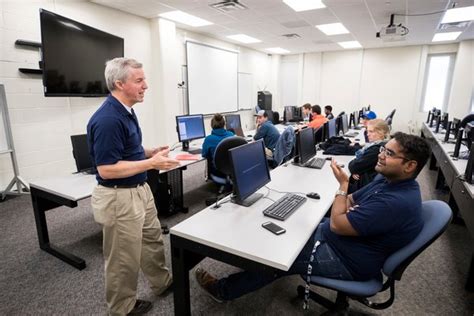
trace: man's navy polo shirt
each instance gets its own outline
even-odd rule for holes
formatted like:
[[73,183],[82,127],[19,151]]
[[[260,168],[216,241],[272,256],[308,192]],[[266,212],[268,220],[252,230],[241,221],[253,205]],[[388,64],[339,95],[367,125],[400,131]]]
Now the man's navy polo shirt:
[[[145,154],[142,145],[142,135],[137,118],[132,108],[132,113],[129,113],[119,101],[110,94],[104,102],[91,118],[87,126],[87,136],[90,154],[95,165],[97,166],[114,164],[120,161],[139,161],[145,159]],[[147,177],[147,173],[143,172],[130,177],[118,179],[102,179],[98,173],[96,177],[99,184],[107,186],[122,185],[134,185],[146,181]]]
[[373,181],[352,195],[355,204],[354,209],[346,215],[354,229],[358,232],[358,236],[339,236],[330,230],[330,220],[323,224],[323,233],[326,240],[349,271],[356,280],[366,280],[378,276],[387,257],[413,240],[419,233],[424,225],[421,216],[421,205],[422,201],[418,183],[413,179],[406,180],[395,183],[390,183],[380,174],[375,177]]

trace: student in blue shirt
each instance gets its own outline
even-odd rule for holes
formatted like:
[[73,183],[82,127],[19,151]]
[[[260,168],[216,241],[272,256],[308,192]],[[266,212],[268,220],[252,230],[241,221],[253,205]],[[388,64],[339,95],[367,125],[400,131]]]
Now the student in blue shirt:
[[352,194],[347,196],[349,176],[332,160],[331,167],[340,186],[336,193],[329,220],[321,222],[288,271],[278,271],[266,274],[252,271],[242,271],[218,280],[199,267],[195,272],[198,283],[216,301],[231,300],[256,290],[285,275],[300,274],[306,275],[310,270],[312,275],[347,280],[368,280],[379,276],[383,265],[387,257],[413,240],[421,231],[423,224],[421,217],[421,196],[419,186],[415,179],[424,166],[430,155],[429,145],[420,137],[397,132],[386,145],[381,147],[376,168],[379,175],[369,184]]
[[257,115],[257,130],[254,136],[254,140],[263,139],[266,149],[267,156],[271,157],[278,141],[280,134],[272,122],[268,120],[268,114],[264,110],[260,110]]
[[214,157],[215,150],[218,144],[224,139],[235,135],[231,132],[224,129],[225,121],[224,117],[220,114],[215,114],[211,120],[211,124],[212,130],[211,134],[206,137],[202,146],[202,157],[206,158],[207,160],[211,162],[209,165],[211,174],[218,174],[212,162]]

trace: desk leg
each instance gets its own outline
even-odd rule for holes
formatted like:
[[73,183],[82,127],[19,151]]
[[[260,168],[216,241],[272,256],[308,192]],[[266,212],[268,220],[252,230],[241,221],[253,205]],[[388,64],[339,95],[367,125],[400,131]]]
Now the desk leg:
[[184,239],[171,234],[170,238],[172,262],[173,280],[174,306],[175,315],[184,315],[186,316],[191,315],[190,294],[190,286],[189,271],[205,257],[189,251],[182,246],[187,243]]
[[431,154],[430,162],[429,166],[429,170],[437,170],[437,161],[435,156],[432,152]]
[[471,258],[470,268],[469,269],[468,274],[468,278],[465,287],[466,290],[470,292],[474,292],[474,253]]
[[31,195],[35,219],[40,249],[45,251],[71,265],[80,270],[84,269],[87,266],[84,260],[62,249],[50,244],[46,218],[45,212],[49,210],[63,205],[71,207],[77,207],[77,201],[71,201],[32,187],[31,190]]

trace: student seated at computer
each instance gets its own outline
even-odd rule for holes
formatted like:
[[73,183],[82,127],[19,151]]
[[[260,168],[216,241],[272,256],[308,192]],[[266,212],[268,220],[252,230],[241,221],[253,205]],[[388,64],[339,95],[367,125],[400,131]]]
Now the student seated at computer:
[[334,115],[332,113],[332,109],[333,109],[331,105],[326,105],[324,109],[325,111],[325,115],[328,120],[330,120],[334,118]]
[[328,119],[323,115],[321,115],[321,108],[319,105],[316,105],[312,106],[312,119],[308,125],[308,127],[312,127],[314,129],[318,128],[328,121]]
[[416,237],[422,229],[421,206],[422,201],[419,186],[415,179],[424,166],[430,155],[429,145],[420,137],[398,132],[380,151],[376,168],[380,174],[368,185],[352,194],[347,195],[349,176],[332,160],[331,167],[335,177],[339,183],[339,188],[336,192],[330,218],[319,225],[287,272],[279,270],[269,273],[253,271],[242,271],[223,278],[217,279],[203,269],[198,268],[195,273],[199,285],[217,301],[231,300],[257,290],[283,276],[296,274],[307,275],[310,270],[312,275],[345,280],[368,280],[378,276],[386,259],[393,253],[406,245]]
[[268,114],[264,110],[260,110],[257,115],[257,129],[255,134],[253,138],[256,140],[263,139],[265,147],[266,155],[270,157],[273,157],[273,152],[280,136],[280,134],[276,128],[273,124],[268,118]]
[[310,122],[312,119],[312,108],[311,104],[307,103],[301,107],[302,109],[302,113],[303,121],[308,122]]
[[211,134],[206,137],[203,143],[202,147],[202,151],[201,155],[212,163],[209,164],[210,172],[213,174],[219,174],[215,169],[212,162],[217,145],[224,139],[235,135],[231,132],[224,129],[225,121],[224,117],[220,114],[215,114],[211,120],[211,125],[212,129]]
[[366,111],[362,116],[362,118],[361,122],[365,129],[364,132],[365,142],[368,142],[367,127],[367,125],[369,121],[377,118],[377,116],[375,112],[371,111]]
[[349,163],[348,167],[351,173],[349,185],[349,193],[354,192],[371,182],[377,174],[375,169],[378,159],[379,152],[381,146],[385,145],[387,139],[389,135],[389,127],[385,120],[379,119],[369,120],[367,124],[368,143],[356,152],[356,158]]

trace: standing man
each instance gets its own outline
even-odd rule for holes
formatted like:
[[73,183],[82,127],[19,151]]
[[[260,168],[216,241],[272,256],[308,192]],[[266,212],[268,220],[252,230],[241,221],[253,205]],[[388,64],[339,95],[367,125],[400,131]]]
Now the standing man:
[[280,134],[272,122],[268,120],[268,114],[264,110],[260,110],[257,115],[257,128],[256,133],[254,136],[254,140],[263,139],[265,145],[266,151],[267,156],[272,157],[273,155],[273,151],[275,148],[279,138]]
[[91,118],[87,126],[89,149],[98,171],[97,178],[98,184],[92,193],[92,205],[95,220],[103,226],[103,248],[105,263],[105,277],[106,299],[110,315],[140,315],[149,311],[152,306],[151,302],[136,299],[136,293],[138,273],[141,268],[151,285],[153,291],[157,296],[163,293],[172,285],[172,277],[165,263],[164,247],[159,220],[152,193],[147,183],[147,169],[169,169],[177,166],[179,162],[168,157],[169,149],[165,147],[147,149],[142,146],[142,136],[137,117],[132,107],[137,103],[143,102],[145,91],[148,87],[146,83],[142,64],[133,59],[123,58],[116,58],[106,63],[105,78],[110,94]]

